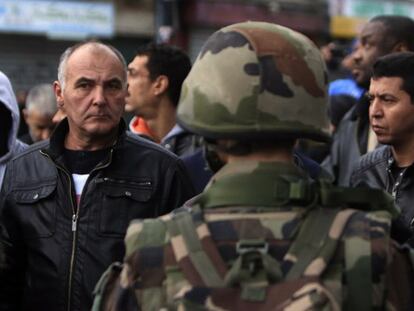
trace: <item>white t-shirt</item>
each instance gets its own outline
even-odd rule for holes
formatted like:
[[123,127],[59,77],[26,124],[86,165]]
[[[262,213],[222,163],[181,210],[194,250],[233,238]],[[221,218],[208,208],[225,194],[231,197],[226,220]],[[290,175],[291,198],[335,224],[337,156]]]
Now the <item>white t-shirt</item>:
[[76,196],[76,200],[78,205],[79,205],[82,192],[88,178],[89,174],[72,174]]

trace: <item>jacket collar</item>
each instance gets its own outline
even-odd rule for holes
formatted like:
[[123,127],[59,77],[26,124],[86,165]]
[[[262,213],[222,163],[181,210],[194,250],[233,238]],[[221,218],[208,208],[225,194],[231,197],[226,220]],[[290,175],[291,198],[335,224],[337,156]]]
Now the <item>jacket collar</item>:
[[240,161],[239,163],[233,163],[225,165],[212,179],[206,189],[196,202],[201,204],[204,208],[208,208],[232,206],[252,206],[273,207],[282,206],[293,201],[310,201],[312,196],[311,183],[306,173],[295,166],[283,163],[273,162]]
[[352,120],[361,119],[365,121],[369,120],[369,101],[367,97],[367,96],[362,95],[356,103],[352,110],[351,118]]
[[[388,172],[391,172],[392,167],[395,165],[395,159],[394,159],[391,146],[386,146],[386,148],[384,150],[384,155],[387,160],[387,168]],[[414,165],[414,163],[413,163],[407,167],[406,166],[406,170],[412,171],[411,170],[413,169]]]
[[[52,159],[56,159],[62,155],[64,150],[64,142],[69,130],[69,126],[67,118],[64,118],[57,126],[52,134],[50,138],[50,143],[48,148],[43,150],[43,152],[47,153]],[[118,135],[117,139],[114,144],[114,148],[118,147],[123,141],[126,134],[126,127],[125,122],[121,118],[118,128]]]

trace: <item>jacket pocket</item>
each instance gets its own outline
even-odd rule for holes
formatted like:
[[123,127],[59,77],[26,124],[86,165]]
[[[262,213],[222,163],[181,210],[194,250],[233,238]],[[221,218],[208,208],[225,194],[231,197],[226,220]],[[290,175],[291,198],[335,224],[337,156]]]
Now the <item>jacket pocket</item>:
[[154,212],[154,207],[152,207],[151,200],[153,192],[152,182],[149,180],[143,180],[135,181],[120,179],[104,178],[101,187],[103,194],[103,204],[100,210],[100,214],[98,227],[100,233],[106,236],[117,236],[123,238],[129,223],[133,219],[151,217]]
[[30,239],[43,238],[52,236],[55,231],[56,225],[56,204],[54,196],[56,188],[56,183],[52,184],[42,185],[35,188],[19,189],[13,192],[14,199],[16,203],[16,208],[15,212],[18,213],[19,222],[21,222],[21,229],[25,238]]

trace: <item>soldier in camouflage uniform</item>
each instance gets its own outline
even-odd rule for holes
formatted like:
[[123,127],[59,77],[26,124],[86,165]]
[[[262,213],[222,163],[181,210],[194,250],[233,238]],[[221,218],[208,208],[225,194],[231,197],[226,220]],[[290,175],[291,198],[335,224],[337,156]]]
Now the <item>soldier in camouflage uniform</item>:
[[131,223],[126,236],[126,255],[124,265],[113,264],[102,277],[96,288],[95,310],[252,310],[383,310],[413,310],[413,273],[409,248],[398,247],[389,237],[391,219],[397,215],[389,197],[379,190],[336,188],[321,180],[312,182],[305,173],[292,164],[292,150],[297,138],[307,138],[322,141],[328,139],[326,112],[326,70],[318,50],[306,37],[289,29],[268,23],[248,22],[226,27],[212,35],[204,46],[184,84],[178,112],[179,122],[183,127],[203,136],[223,154],[227,155],[228,162],[213,178],[203,193],[191,202],[191,206],[154,220],[138,220]]

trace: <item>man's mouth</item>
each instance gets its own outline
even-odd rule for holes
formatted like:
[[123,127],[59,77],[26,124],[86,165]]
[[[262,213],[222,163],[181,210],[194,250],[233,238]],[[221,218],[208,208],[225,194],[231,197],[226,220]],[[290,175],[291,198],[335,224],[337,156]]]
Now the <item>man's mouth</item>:
[[352,72],[352,74],[355,78],[359,76],[361,72],[361,70],[359,69],[353,69]]
[[372,125],[371,127],[373,131],[377,134],[381,134],[381,133],[385,132],[385,128],[381,126],[377,125]]
[[108,115],[106,114],[92,114],[94,115],[89,115],[88,118],[92,118],[99,119],[108,118]]

